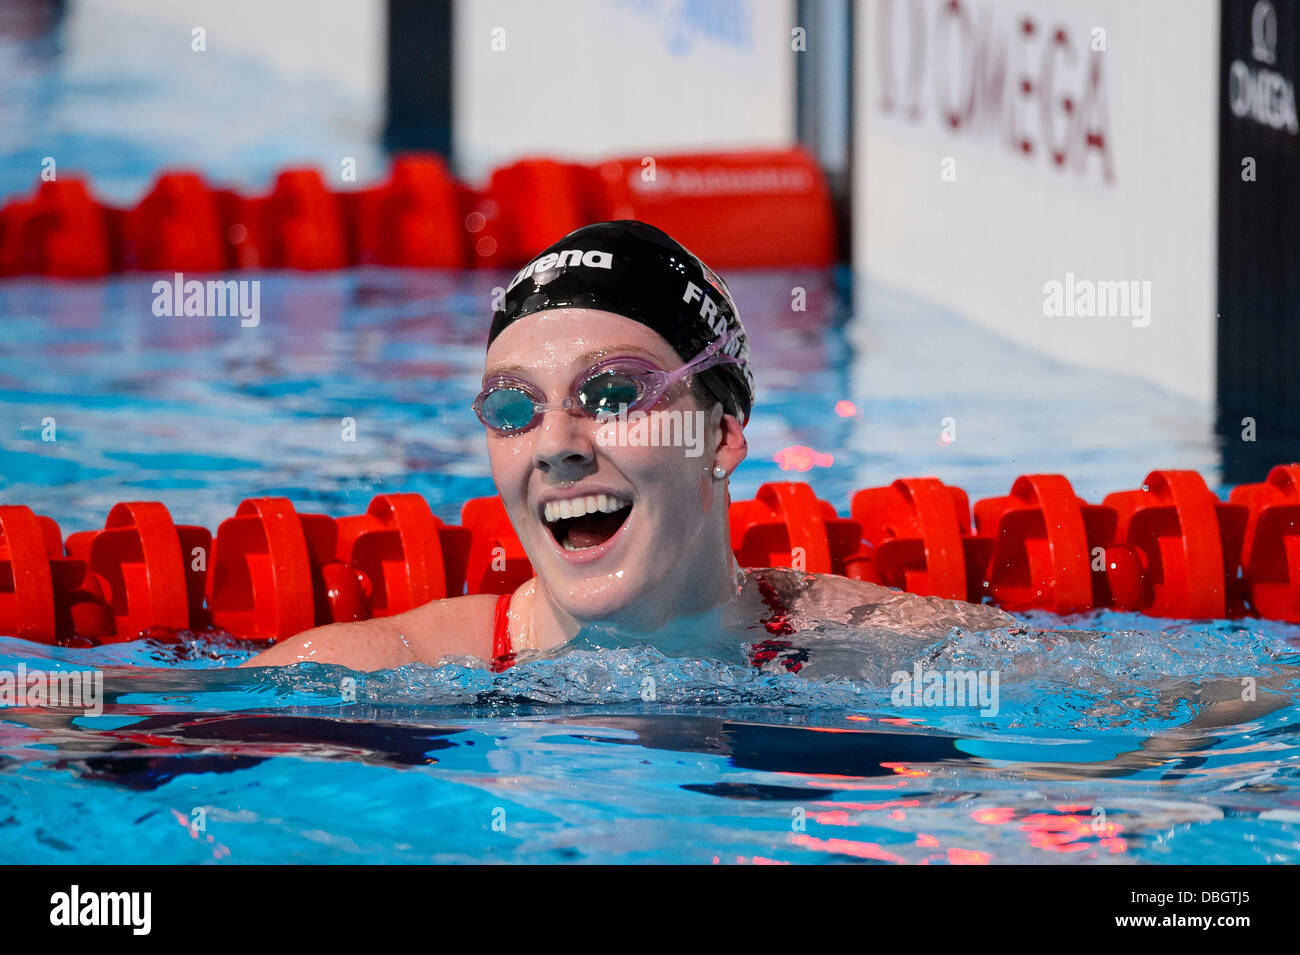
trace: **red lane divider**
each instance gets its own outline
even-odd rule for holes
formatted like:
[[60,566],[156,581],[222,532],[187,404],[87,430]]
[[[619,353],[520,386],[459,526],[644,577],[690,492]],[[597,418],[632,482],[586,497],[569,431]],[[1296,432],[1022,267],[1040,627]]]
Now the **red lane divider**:
[[0,211],[0,276],[34,274],[55,277],[86,278],[103,276],[114,269],[114,262],[107,215],[104,208],[92,198],[85,183],[76,179],[43,181],[31,201],[16,200]]
[[1166,470],[1151,472],[1144,483],[1145,489],[1109,494],[1102,503],[1116,510],[1118,518],[1115,542],[1133,547],[1139,555],[1146,584],[1141,609],[1149,615],[1167,617],[1215,618],[1242,616],[1245,610],[1237,574],[1248,514],[1246,506],[1222,502],[1209,490],[1200,474],[1192,471]]
[[1251,604],[1264,617],[1300,623],[1300,464],[1274,466],[1264,483],[1241,485],[1230,493],[1230,502],[1247,507],[1249,512],[1241,561]]
[[990,539],[972,536],[969,502],[965,491],[930,477],[898,479],[888,486],[857,491],[851,501],[851,515],[860,523],[864,538],[875,547],[875,567],[882,583],[922,595],[978,601],[982,598],[983,575],[993,546]]
[[595,220],[609,218],[595,211],[596,202],[590,198],[593,180],[589,168],[547,159],[527,159],[499,168],[492,173],[486,191],[477,196],[464,224],[472,237],[472,263],[481,267],[508,267],[521,264],[531,255],[572,231]]
[[382,494],[373,499],[366,514],[338,519],[338,560],[356,570],[371,617],[383,617],[403,612],[433,600],[461,594],[472,532],[460,527],[449,527],[432,514],[426,500],[416,493]]
[[264,220],[264,210],[268,200],[264,198],[242,196],[230,190],[217,190],[214,194],[220,213],[221,237],[226,249],[226,261],[229,267],[240,269],[270,268],[276,265],[270,240]]
[[134,208],[121,210],[96,201],[86,182],[73,176],[41,183],[32,198],[13,198],[0,211],[0,275],[95,277],[115,271],[196,272],[258,268],[333,269],[356,265],[459,268],[519,266],[531,254],[590,221],[635,217],[665,229],[717,268],[830,265],[836,258],[834,222],[827,183],[809,154],[797,149],[634,157],[586,165],[533,156],[496,169],[481,191],[454,179],[442,158],[430,153],[396,156],[388,180],[367,189],[332,191],[316,169],[293,168],[280,171],[269,195],[255,196],[210,187],[196,171],[166,170]]
[[1141,572],[1136,553],[1129,547],[1110,546],[1119,518],[1111,507],[1091,505],[1075,495],[1069,481],[1063,475],[1032,475],[1016,478],[1009,496],[979,500],[974,508],[977,533],[995,542],[982,587],[995,603],[1009,610],[1043,609],[1062,614],[1107,606],[1130,610],[1139,609],[1141,598]]
[[218,271],[228,266],[221,211],[216,195],[196,173],[170,173],[161,175],[150,192],[135,209],[129,210],[123,215],[123,260],[125,268],[144,271]]
[[862,536],[858,521],[839,518],[831,504],[818,499],[808,485],[796,481],[762,484],[755,500],[732,502],[729,514],[733,550],[742,567],[778,566],[795,568],[813,573],[846,574],[846,564],[852,564],[856,575],[864,573],[871,556],[862,547]]
[[59,526],[48,517],[35,515],[25,506],[0,506],[0,633],[17,635],[36,642],[87,645],[114,638],[116,625],[102,578],[87,571],[87,561],[77,555],[65,557]]
[[815,160],[801,149],[723,153],[708,153],[655,157],[639,156],[609,160],[596,167],[594,181],[600,186],[589,191],[596,199],[597,219],[636,218],[660,227],[718,269],[825,265],[836,261],[834,218],[829,189]]
[[[1017,477],[1008,495],[977,501],[973,531],[967,494],[934,478],[911,478],[854,493],[850,518],[841,518],[803,482],[763,484],[753,500],[733,502],[728,515],[734,551],[743,566],[787,566],[869,580],[927,595],[992,601],[1011,610],[1042,609],[1064,614],[1101,606],[1175,617],[1263,616],[1300,623],[1300,463],[1275,467],[1265,482],[1236,488],[1225,504],[1191,471],[1153,471],[1142,490],[1116,492],[1098,506],[1079,498],[1061,474]],[[449,595],[511,592],[534,573],[499,496],[466,501],[457,527],[440,522],[419,494],[388,494],[374,497],[365,513],[337,518],[300,512],[285,498],[246,499],[212,539],[205,528],[175,524],[164,505],[150,501],[116,504],[101,530],[62,537],[57,523],[20,505],[0,506],[0,633],[42,642],[88,645],[215,627],[250,640],[274,641],[326,623],[392,615]]]
[[357,263],[393,266],[463,268],[469,261],[463,235],[460,189],[441,158],[434,155],[408,155],[395,158],[389,182],[359,193],[342,193],[350,231],[356,246],[354,259]]
[[337,196],[328,191],[319,173],[311,169],[293,169],[280,172],[272,193],[261,210],[269,246],[269,265],[304,270],[338,269],[350,264],[344,230],[342,206]]
[[338,531],[335,521],[325,515],[299,514],[285,497],[243,500],[234,516],[222,522],[214,539],[207,585],[207,597],[214,625],[239,637],[258,640],[273,640],[298,633],[323,623],[364,618],[364,598],[354,572],[334,560]]
[[[38,517],[27,506],[0,506],[0,632],[43,643],[53,643],[60,635],[56,619],[55,574],[62,552],[57,525],[47,517]],[[78,565],[70,576],[79,580],[85,565]],[[51,547],[50,533],[55,538]]]
[[104,530],[71,534],[66,542],[68,555],[83,562],[112,620],[112,635],[102,635],[103,642],[124,642],[146,634],[202,628],[207,623],[203,605],[204,568],[211,548],[211,535],[204,527],[176,526],[164,505],[153,502],[131,502],[114,505],[107,518]]
[[500,497],[486,497],[468,500],[462,508],[462,525],[471,535],[465,574],[467,594],[501,594],[510,593],[533,576],[532,567],[514,530]]

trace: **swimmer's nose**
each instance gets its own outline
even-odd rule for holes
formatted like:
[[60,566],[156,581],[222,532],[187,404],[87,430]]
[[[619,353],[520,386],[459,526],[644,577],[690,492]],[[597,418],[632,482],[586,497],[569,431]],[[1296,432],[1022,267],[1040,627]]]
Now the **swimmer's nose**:
[[596,459],[590,418],[560,409],[553,409],[544,413],[543,418],[537,429],[538,435],[534,448],[534,466],[539,470],[563,480],[578,478],[590,473]]

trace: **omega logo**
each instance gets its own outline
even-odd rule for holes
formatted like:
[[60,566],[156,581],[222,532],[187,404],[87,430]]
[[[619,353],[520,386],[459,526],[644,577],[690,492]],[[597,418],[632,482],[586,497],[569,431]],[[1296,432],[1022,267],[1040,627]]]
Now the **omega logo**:
[[1261,63],[1271,64],[1275,63],[1278,27],[1276,12],[1270,0],[1258,0],[1253,9],[1251,25],[1252,33],[1252,56]]

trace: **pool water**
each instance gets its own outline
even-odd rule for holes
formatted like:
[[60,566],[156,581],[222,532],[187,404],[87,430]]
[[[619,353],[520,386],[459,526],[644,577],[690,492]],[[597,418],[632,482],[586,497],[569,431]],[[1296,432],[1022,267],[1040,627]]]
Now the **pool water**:
[[[456,665],[363,675],[315,664],[277,670],[233,670],[257,648],[212,633],[78,650],[43,647],[0,635],[0,670],[98,667],[106,675],[103,715],[18,707],[0,710],[0,862],[795,862],[976,863],[1295,862],[1300,860],[1296,670],[1300,628],[1261,621],[1169,621],[1103,611],[1064,619],[1031,613],[1024,628],[946,637],[914,651],[927,667],[998,672],[998,710],[896,706],[882,668],[886,633],[825,631],[806,678],[703,659],[686,648],[587,647],[497,674]],[[241,275],[261,280],[261,323],[154,316],[149,276],[86,282],[0,280],[0,503],[22,503],[59,521],[65,534],[98,528],[117,500],[163,500],[177,521],[215,528],[247,496],[286,495],[305,512],[359,514],[376,493],[416,491],[453,522],[464,499],[492,493],[480,427],[468,407],[480,379],[487,311],[503,274],[356,270],[324,275]],[[1018,473],[1063,472],[1089,501],[1139,484],[1151,468],[1192,468],[1220,484],[1210,411],[1152,387],[1038,358],[910,297],[827,270],[728,274],[753,340],[760,399],[733,497],[750,498],[765,480],[804,479],[843,513],[853,490],[931,473],[979,498],[1005,494]],[[218,43],[197,59],[171,26],[81,3],[48,29],[7,3],[0,10],[0,197],[29,192],[46,157],[92,178],[99,196],[134,203],[161,167],[199,167],[214,181],[261,193],[284,165],[337,169],[341,156],[355,157],[363,185],[384,174],[374,111],[325,77],[289,78]],[[818,467],[784,471],[785,448],[812,448]],[[1256,705],[1232,708],[1244,679],[1257,681]],[[356,441],[342,441],[342,418],[354,419]]]
[[[1102,611],[1063,619],[1031,613],[1022,629],[952,634],[917,653],[928,667],[998,672],[998,710],[896,706],[873,633],[826,633],[821,675],[770,674],[669,648],[593,646],[496,674],[457,665],[360,675],[316,663],[278,670],[231,670],[256,648],[210,633],[79,650],[0,639],[0,669],[101,667],[105,674],[104,714],[12,707],[0,713],[0,860],[18,862],[328,862],[349,861],[1077,863],[1300,861],[1300,745],[1296,729],[1300,628],[1263,621],[1170,621]],[[417,490],[449,521],[466,498],[492,493],[480,427],[467,407],[481,373],[484,315],[499,274],[360,270],[320,276],[262,275],[262,321],[154,317],[148,278],[127,276],[89,284],[17,280],[0,284],[0,496],[56,518],[66,533],[96,528],[117,499],[161,499],[179,521],[214,527],[247,495],[288,495],[303,512],[360,513],[375,493]],[[763,480],[804,479],[843,511],[853,489],[931,472],[979,497],[1005,493],[1017,473],[1063,471],[1089,500],[1140,483],[1149,467],[1196,467],[1216,484],[1207,412],[1147,386],[1046,362],[899,294],[864,283],[853,289],[859,321],[848,325],[842,273],[815,271],[736,273],[732,282],[753,337],[761,398],[733,495],[750,498]],[[1249,676],[1264,704],[1225,722],[1209,702]],[[803,473],[781,469],[780,451],[806,445],[834,462]],[[808,312],[788,312],[793,286],[808,290]],[[957,441],[940,441],[943,417],[956,419]],[[356,420],[356,442],[340,440],[342,418]],[[854,403],[852,418],[834,412],[838,400]]]

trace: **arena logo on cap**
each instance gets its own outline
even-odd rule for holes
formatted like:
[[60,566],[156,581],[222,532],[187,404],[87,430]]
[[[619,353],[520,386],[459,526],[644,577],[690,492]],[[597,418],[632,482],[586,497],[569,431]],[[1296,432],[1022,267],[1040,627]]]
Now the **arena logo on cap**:
[[524,279],[536,273],[546,272],[559,268],[583,267],[612,269],[613,255],[607,251],[570,249],[559,252],[550,252],[539,257],[518,272],[507,287],[507,293]]

